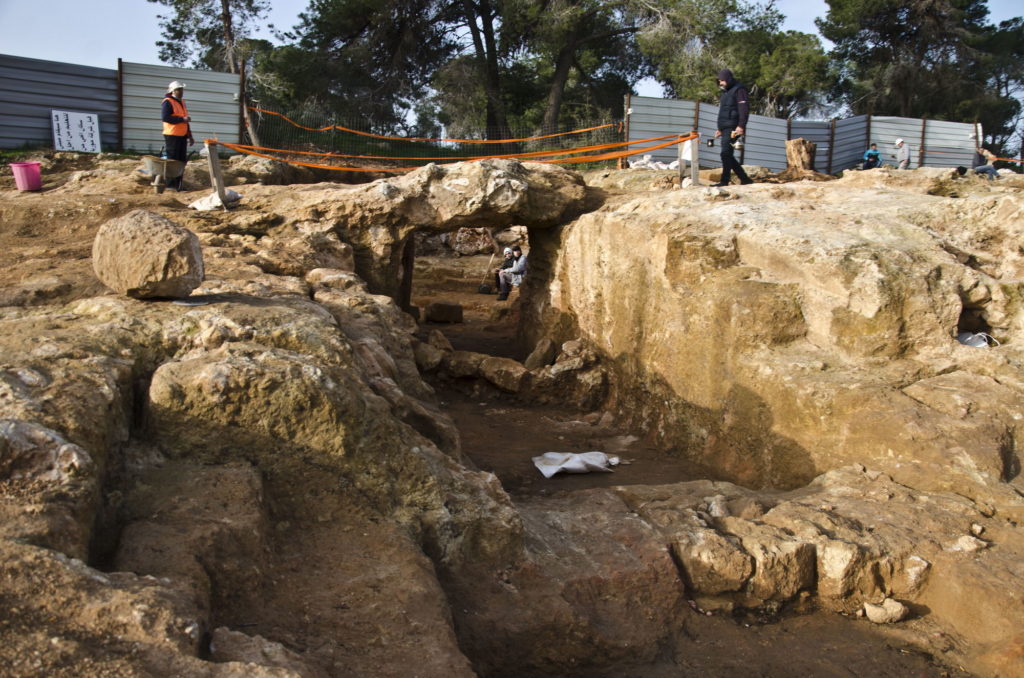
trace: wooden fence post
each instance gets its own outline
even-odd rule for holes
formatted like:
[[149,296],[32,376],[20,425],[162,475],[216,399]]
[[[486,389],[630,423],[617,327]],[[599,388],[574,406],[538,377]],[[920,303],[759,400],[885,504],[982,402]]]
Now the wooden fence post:
[[118,110],[117,117],[118,151],[124,151],[124,112],[123,89],[123,62],[121,58],[118,58],[117,65],[117,102]]
[[827,171],[828,175],[833,173],[833,162],[835,139],[836,118],[832,118],[830,129],[829,146]]
[[694,129],[691,134],[697,136],[690,141],[691,185],[696,186],[701,185],[699,171],[700,136],[698,131]]
[[922,119],[920,138],[919,162],[918,167],[924,167],[926,154],[926,129],[927,119],[926,117]]
[[[631,109],[631,94],[627,92],[625,101],[624,118],[624,137],[623,141],[629,142]],[[617,169],[626,169],[628,166],[628,162],[627,158],[623,157],[617,160]]]
[[214,140],[206,140],[205,145],[207,152],[208,162],[211,181],[225,211],[229,210],[223,176],[219,160],[218,143]]

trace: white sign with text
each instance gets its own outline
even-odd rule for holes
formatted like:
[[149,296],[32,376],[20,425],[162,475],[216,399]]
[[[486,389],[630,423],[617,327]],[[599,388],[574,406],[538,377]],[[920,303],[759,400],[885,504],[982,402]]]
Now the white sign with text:
[[57,151],[74,151],[92,153],[97,153],[101,152],[99,123],[97,114],[51,110],[51,118],[53,127],[54,147]]

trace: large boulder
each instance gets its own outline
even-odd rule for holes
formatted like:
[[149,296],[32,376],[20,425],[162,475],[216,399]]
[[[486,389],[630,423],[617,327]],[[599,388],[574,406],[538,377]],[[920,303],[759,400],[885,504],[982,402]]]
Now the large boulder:
[[204,275],[202,254],[198,238],[192,232],[178,226],[165,217],[145,210],[135,210],[123,216],[108,221],[99,230],[94,241],[92,253],[94,270],[98,278],[117,292],[135,298],[178,298],[187,296],[202,283]]

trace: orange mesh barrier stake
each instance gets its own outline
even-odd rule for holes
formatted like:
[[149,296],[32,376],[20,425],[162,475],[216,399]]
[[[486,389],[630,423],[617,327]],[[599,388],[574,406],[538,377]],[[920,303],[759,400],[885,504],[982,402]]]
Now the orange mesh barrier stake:
[[463,143],[494,144],[499,144],[540,140],[573,134],[578,134],[613,127],[616,123],[609,123],[602,125],[559,133],[524,138],[492,140],[455,139],[437,138],[401,137],[383,135],[351,129],[336,125],[329,126],[322,128],[313,128],[302,126],[280,113],[260,108],[250,107],[250,110],[279,117],[297,127],[310,131],[326,131],[334,129],[358,135],[385,140],[440,142]]

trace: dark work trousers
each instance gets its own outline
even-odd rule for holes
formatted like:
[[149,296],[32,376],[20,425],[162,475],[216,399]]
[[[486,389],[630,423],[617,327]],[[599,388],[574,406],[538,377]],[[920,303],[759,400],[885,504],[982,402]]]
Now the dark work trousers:
[[[187,152],[188,140],[187,136],[163,135],[165,140],[165,148],[168,159],[177,160],[187,162]],[[167,187],[180,191],[182,184],[182,175],[176,178],[167,180]]]
[[731,177],[733,171],[743,184],[750,183],[751,181],[734,155],[734,150],[732,146],[733,140],[731,134],[735,128],[730,127],[720,129],[721,135],[721,149],[722,173],[720,182],[724,184],[729,184]]

